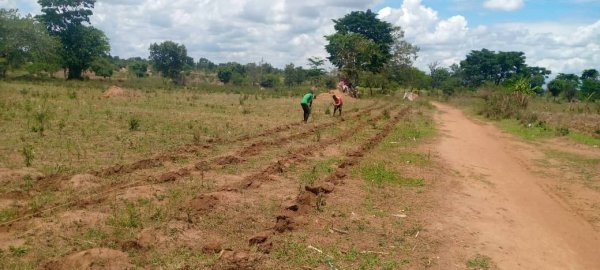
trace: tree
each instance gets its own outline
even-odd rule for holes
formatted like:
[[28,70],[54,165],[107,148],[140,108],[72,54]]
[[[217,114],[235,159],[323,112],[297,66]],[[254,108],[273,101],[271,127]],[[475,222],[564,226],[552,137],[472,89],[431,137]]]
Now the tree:
[[205,58],[201,58],[198,60],[197,67],[198,69],[206,71],[213,71],[216,69],[216,65],[212,62],[209,60]]
[[47,28],[51,34],[58,37],[62,44],[62,48],[61,52],[62,56],[63,67],[68,68],[68,79],[81,79],[83,71],[88,68],[91,62],[97,58],[107,56],[110,50],[110,46],[108,40],[102,31],[93,27],[84,25],[84,23],[90,24],[89,17],[93,14],[92,9],[94,8],[95,0],[37,0],[42,8],[42,14],[37,17],[45,23]]
[[562,94],[568,101],[572,101],[577,95],[580,82],[578,75],[572,74],[568,74],[560,73],[554,80],[550,81],[548,85],[548,89],[551,94],[556,97]]
[[56,38],[51,37],[43,25],[38,22],[31,16],[21,17],[16,10],[12,10],[0,9],[0,76],[5,78],[7,70],[19,68],[26,64],[28,69],[31,73],[52,72],[59,68],[58,59],[57,55],[59,46],[59,42]]
[[139,78],[147,76],[146,75],[148,65],[145,61],[141,61],[140,60],[132,62],[128,65],[128,69],[129,73]]
[[397,27],[393,29],[392,35],[393,39],[393,44],[391,50],[391,60],[392,66],[397,68],[401,66],[412,66],[413,62],[417,59],[417,53],[419,52],[420,48],[408,42],[404,38],[404,32],[401,28]]
[[600,73],[595,69],[588,69],[583,71],[581,78],[582,83],[581,86],[581,99],[589,101],[594,101],[600,99]]
[[596,80],[600,79],[600,73],[595,69],[588,69],[583,71],[581,76],[581,80],[592,79]]
[[347,76],[351,83],[356,84],[358,81],[359,72],[363,71],[370,71],[374,72],[380,70],[373,64],[375,63],[374,59],[379,59],[381,52],[378,45],[373,41],[360,34],[354,33],[342,34],[338,33],[327,37],[329,44],[325,46],[330,55],[329,61],[343,72]]
[[467,55],[466,59],[460,62],[460,66],[463,72],[465,82],[470,86],[475,87],[482,85],[485,81],[492,82],[497,85],[510,78],[516,75],[526,75],[527,67],[525,63],[525,56],[523,52],[496,52],[485,49],[480,50],[482,51],[472,51]]
[[307,59],[309,67],[311,68],[306,71],[306,77],[310,78],[313,84],[320,84],[321,82],[322,76],[325,75],[325,71],[323,67],[325,63],[325,59],[323,59],[319,57],[311,57]]
[[97,58],[97,59],[93,61],[90,65],[90,67],[94,72],[96,76],[100,76],[106,79],[107,77],[111,77],[115,68],[115,67],[112,63],[108,58]]
[[284,81],[285,85],[289,86],[300,85],[303,83],[306,77],[306,71],[301,67],[297,67],[292,63],[289,64],[284,67]]
[[370,9],[365,12],[361,11],[354,11],[340,19],[334,20],[332,21],[335,23],[334,28],[338,34],[342,34],[343,35],[352,33],[359,34],[375,43],[378,47],[378,52],[373,54],[371,58],[371,62],[370,71],[377,71],[383,67],[388,62],[391,57],[391,48],[394,43],[394,37],[392,34],[394,27],[389,23],[381,20],[377,18],[377,14],[373,12]]
[[183,84],[183,79],[182,72],[185,66],[189,63],[189,59],[187,55],[187,48],[182,44],[178,44],[172,41],[165,41],[159,44],[155,43],[151,44],[149,49],[150,53],[150,57],[149,58],[154,68],[161,73],[162,76],[170,79],[177,84]]

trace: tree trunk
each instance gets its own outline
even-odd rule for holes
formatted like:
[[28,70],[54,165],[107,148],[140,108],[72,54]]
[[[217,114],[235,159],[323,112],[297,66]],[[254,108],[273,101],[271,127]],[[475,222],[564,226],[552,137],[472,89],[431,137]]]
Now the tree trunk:
[[83,69],[79,67],[69,67],[68,75],[67,80],[77,79],[81,80],[83,79],[82,76]]

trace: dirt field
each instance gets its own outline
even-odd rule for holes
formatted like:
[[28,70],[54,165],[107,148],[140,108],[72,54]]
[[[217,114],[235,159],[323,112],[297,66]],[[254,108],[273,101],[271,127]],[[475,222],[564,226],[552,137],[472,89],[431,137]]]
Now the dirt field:
[[[406,104],[391,97],[379,100],[354,100],[346,98],[343,118],[325,114],[330,100],[322,98],[316,100],[313,119],[306,126],[288,116],[301,113],[297,99],[286,98],[242,100],[235,95],[208,94],[200,96],[201,100],[211,100],[223,109],[209,111],[213,116],[198,116],[197,120],[209,126],[217,125],[220,118],[227,117],[231,126],[245,126],[229,136],[206,136],[196,141],[187,139],[172,147],[142,148],[113,164],[108,160],[96,160],[93,165],[86,164],[87,158],[47,154],[43,162],[34,161],[31,168],[21,168],[19,155],[3,164],[2,177],[0,244],[3,269],[123,269],[138,268],[161,269],[277,269],[302,268],[327,269],[333,265],[342,269],[396,269],[400,267],[420,268],[434,263],[432,244],[419,234],[422,227],[421,208],[426,207],[430,171],[422,168],[431,161],[419,146],[433,135],[434,128],[427,103]],[[97,111],[108,107],[127,110],[119,104],[142,106],[139,96],[128,96],[110,103],[98,93],[93,95],[78,91],[77,99],[47,98],[56,104],[87,103],[98,104],[80,121],[92,123]],[[84,141],[81,145],[96,150],[98,154],[110,153],[110,148],[93,142],[102,130],[83,140],[80,133],[60,133],[54,126],[38,139],[35,149],[40,153],[59,153],[63,148],[44,148],[44,141],[60,141],[62,136]],[[158,93],[155,97],[140,97],[151,104],[180,100],[194,93]],[[60,160],[71,160],[74,169],[48,173],[42,164],[51,164]],[[17,134],[33,131],[18,128],[14,117],[6,116],[7,129]],[[10,142],[13,138],[4,138],[3,151],[20,153]],[[240,109],[238,102],[252,111],[248,116],[231,114]],[[162,133],[152,129],[144,132],[151,139]],[[22,94],[22,102],[37,99],[28,94]],[[109,132],[127,134],[126,126]],[[22,135],[32,139],[39,135],[34,133]],[[103,119],[108,124],[119,118]],[[148,143],[138,134],[140,143]],[[267,103],[273,106],[261,111]],[[141,123],[152,120],[141,117]]]
[[[120,95],[102,98],[103,89],[66,89],[59,86],[47,87],[47,95],[28,84],[8,84],[1,105],[2,130],[7,134],[0,143],[0,269],[576,269],[598,269],[596,249],[599,245],[600,213],[600,150],[559,137],[546,141],[525,141],[499,131],[495,126],[470,119],[455,108],[436,103],[437,111],[428,101],[406,102],[394,97],[357,100],[345,98],[344,117],[331,117],[330,94],[321,94],[315,102],[312,120],[301,125],[298,97],[251,96],[180,91],[112,89]],[[35,110],[45,103],[52,105],[49,124],[43,135],[36,129]],[[35,152],[30,168],[24,166],[23,145],[30,145]],[[135,116],[141,125],[132,130],[130,116]]]

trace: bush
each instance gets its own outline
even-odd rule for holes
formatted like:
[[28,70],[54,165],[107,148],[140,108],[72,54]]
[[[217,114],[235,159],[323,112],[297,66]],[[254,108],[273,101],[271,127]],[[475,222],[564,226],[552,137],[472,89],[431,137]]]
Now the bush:
[[133,117],[129,119],[129,130],[131,131],[135,131],[139,130],[140,124],[140,120],[137,118],[135,117]]
[[480,114],[490,119],[496,120],[505,119],[518,116],[523,108],[520,102],[518,101],[516,96],[511,93],[503,92],[498,92],[489,94],[488,96],[484,98],[485,102],[484,107],[480,110]]

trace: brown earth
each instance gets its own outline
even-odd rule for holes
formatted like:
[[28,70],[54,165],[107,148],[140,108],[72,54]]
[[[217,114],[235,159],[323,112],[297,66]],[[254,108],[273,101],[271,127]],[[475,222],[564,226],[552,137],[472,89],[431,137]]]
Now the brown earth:
[[529,147],[523,147],[511,136],[504,134],[492,125],[480,123],[469,119],[459,110],[446,105],[434,103],[440,112],[435,117],[443,132],[436,149],[440,157],[453,172],[444,177],[448,189],[440,191],[439,197],[444,207],[434,219],[439,220],[429,225],[430,229],[441,236],[443,245],[450,252],[441,253],[440,263],[441,269],[464,267],[464,262],[477,254],[488,255],[499,269],[600,269],[600,258],[598,251],[600,244],[600,234],[565,201],[556,195],[555,191],[546,187],[553,183],[553,179],[534,173],[531,157],[537,149]]

